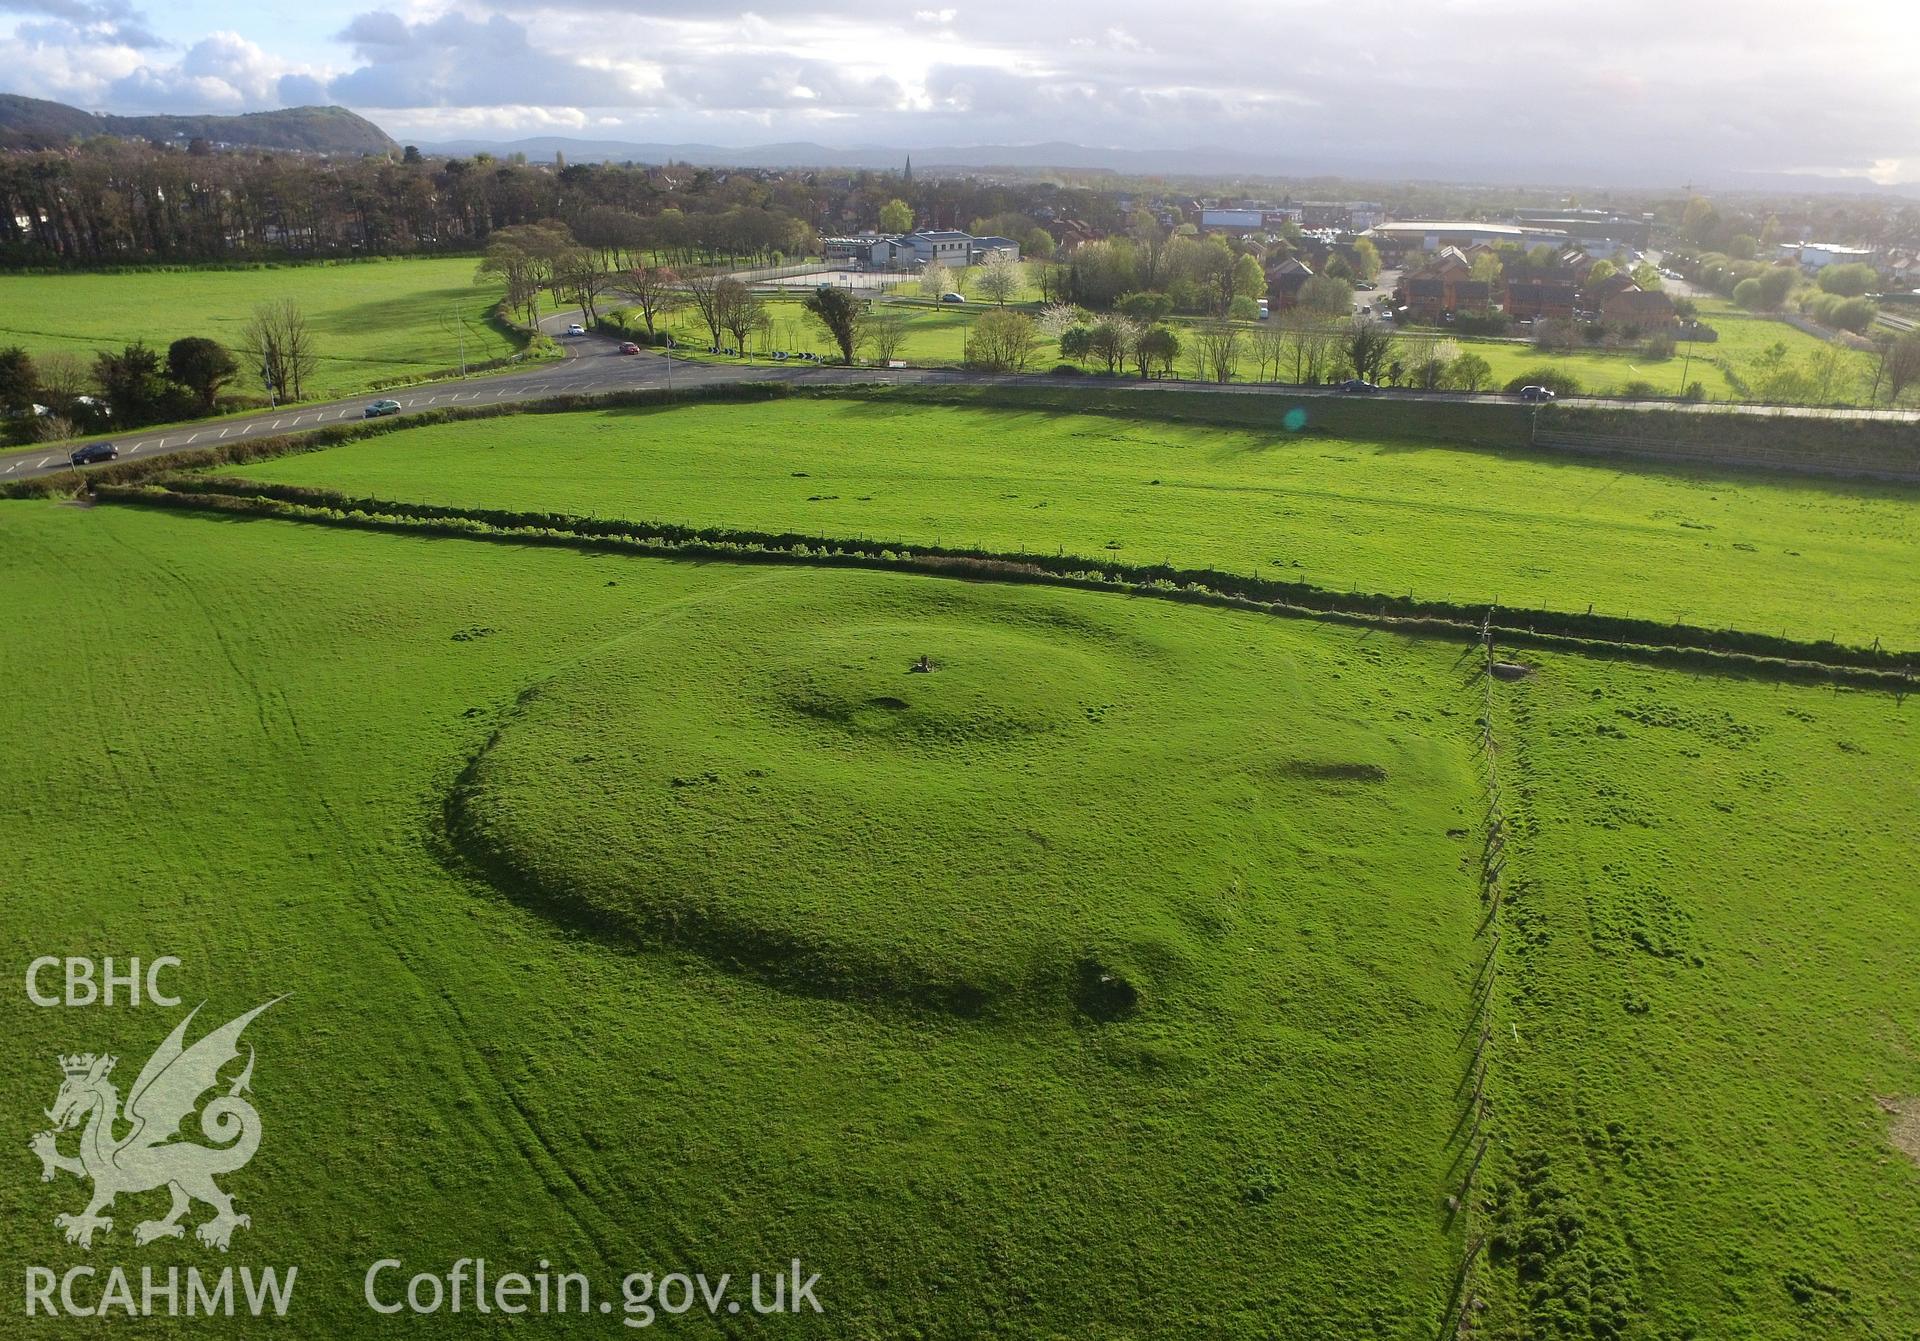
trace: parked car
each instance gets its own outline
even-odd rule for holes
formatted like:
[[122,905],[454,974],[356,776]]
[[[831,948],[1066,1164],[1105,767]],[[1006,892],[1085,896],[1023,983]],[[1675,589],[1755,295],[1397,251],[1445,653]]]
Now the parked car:
[[1379,391],[1380,387],[1375,383],[1359,378],[1351,378],[1337,384],[1337,389],[1343,392],[1352,393],[1374,393]]
[[580,324],[574,323],[567,326],[565,334],[570,337],[583,336],[586,334],[585,328]]
[[630,341],[624,342],[619,346],[619,353],[623,355],[638,355],[641,351],[639,345]]
[[365,408],[364,417],[368,419],[397,414],[403,409],[399,402],[389,399],[382,399],[369,403]]
[[939,301],[943,303],[964,303],[966,300],[963,294],[956,292],[947,292],[940,295]]
[[1549,388],[1539,385],[1524,385],[1519,393],[1522,401],[1533,402],[1544,402],[1556,400],[1556,393]]
[[118,457],[117,447],[108,441],[82,446],[71,453],[69,458],[71,466],[80,466],[114,460]]

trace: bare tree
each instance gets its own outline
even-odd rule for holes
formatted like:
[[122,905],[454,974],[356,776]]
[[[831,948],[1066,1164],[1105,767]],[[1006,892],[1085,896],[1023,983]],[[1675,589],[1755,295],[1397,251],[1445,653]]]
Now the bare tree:
[[1230,381],[1236,368],[1241,329],[1237,323],[1223,319],[1217,319],[1205,323],[1196,330],[1194,335],[1199,363],[1205,377],[1215,382],[1224,384]]
[[738,279],[722,278],[715,287],[714,298],[716,319],[721,327],[733,336],[736,349],[746,350],[748,334],[769,324],[764,303],[747,285]]
[[862,341],[875,361],[884,364],[895,359],[907,335],[908,325],[906,314],[898,309],[882,308],[872,311],[860,329]]
[[315,338],[300,308],[291,298],[256,306],[241,333],[238,348],[252,371],[276,397],[289,400],[303,399],[305,385],[317,367],[318,357]]
[[1037,340],[1037,333],[1032,320],[1019,312],[996,310],[987,313],[974,322],[968,332],[965,348],[965,360],[969,366],[996,371],[1022,371],[1027,364]]
[[631,268],[624,278],[624,290],[636,300],[650,337],[656,334],[656,324],[685,302],[681,281],[672,269],[658,266],[644,266]]
[[682,278],[682,290],[688,303],[697,313],[709,332],[711,344],[716,347],[720,344],[720,334],[722,329],[720,289],[725,277],[716,272],[692,272]]
[[555,288],[580,308],[586,323],[594,323],[599,315],[598,306],[600,298],[613,288],[616,276],[603,265],[601,255],[594,249],[573,246],[556,258]]
[[1889,403],[1898,402],[1908,387],[1920,382],[1920,332],[1910,332],[1883,346],[1880,374],[1885,379]]
[[1112,373],[1125,366],[1141,329],[1126,317],[1110,316],[1101,320],[1091,328],[1088,345],[1088,355],[1104,362],[1107,372]]
[[1395,341],[1391,333],[1370,318],[1356,317],[1349,322],[1342,335],[1342,351],[1355,378],[1372,382],[1378,382],[1393,352]]

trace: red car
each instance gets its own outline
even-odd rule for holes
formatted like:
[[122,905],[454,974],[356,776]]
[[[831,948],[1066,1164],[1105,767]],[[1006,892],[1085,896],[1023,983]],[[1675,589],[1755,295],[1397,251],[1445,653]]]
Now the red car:
[[619,353],[623,355],[636,355],[640,353],[640,348],[636,343],[630,342],[623,342],[619,348]]

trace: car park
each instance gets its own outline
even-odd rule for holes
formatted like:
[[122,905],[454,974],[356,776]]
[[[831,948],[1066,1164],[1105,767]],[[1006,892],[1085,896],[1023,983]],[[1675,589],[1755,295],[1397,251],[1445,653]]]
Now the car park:
[[71,466],[79,466],[115,460],[118,456],[117,446],[109,442],[101,442],[82,446],[71,453],[69,459]]
[[380,399],[369,403],[365,408],[364,417],[369,419],[373,418],[399,414],[403,408],[399,402],[389,399]]

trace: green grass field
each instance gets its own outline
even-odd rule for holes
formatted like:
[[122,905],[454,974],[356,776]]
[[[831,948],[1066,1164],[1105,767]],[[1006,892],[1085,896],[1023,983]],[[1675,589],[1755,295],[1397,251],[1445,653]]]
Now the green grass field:
[[1909,594],[1920,534],[1912,489],[1473,451],[1115,418],[945,407],[883,397],[511,418],[422,429],[245,468],[250,478],[314,485],[393,500],[562,511],[584,515],[957,545],[1257,572],[1329,587],[1670,620],[1920,649],[1920,610]]
[[[1678,396],[1688,383],[1699,382],[1710,400],[1745,400],[1718,362],[1725,359],[1742,377],[1756,377],[1756,361],[1772,344],[1782,344],[1796,363],[1827,347],[1824,342],[1777,319],[1753,315],[1722,303],[1702,302],[1702,317],[1721,334],[1718,343],[1694,345],[1690,360],[1684,343],[1672,359],[1654,360],[1639,351],[1588,350],[1541,351],[1525,341],[1456,337],[1429,328],[1409,328],[1399,336],[1407,350],[1438,340],[1448,340],[1488,361],[1493,389],[1546,366],[1573,377],[1586,395],[1619,394],[1632,382],[1650,383],[1660,395]],[[916,301],[890,304],[907,315],[907,334],[899,358],[922,366],[959,366],[964,360],[967,329],[991,305],[937,306]],[[799,296],[778,295],[766,299],[771,325],[764,338],[765,348],[835,355],[833,344],[801,308]],[[1872,376],[1872,357],[1858,351],[1843,351],[1844,373],[1836,395],[1843,402],[1865,404]],[[1246,323],[1235,380],[1260,381],[1260,363],[1252,346],[1261,326]],[[666,325],[681,341],[703,349],[709,337],[695,315],[682,310]],[[1030,370],[1044,370],[1063,360],[1056,343],[1042,340],[1031,359]],[[1185,353],[1174,370],[1182,377],[1204,377]],[[1172,323],[1191,348],[1192,323],[1182,319]],[[1039,295],[1030,288],[1022,297],[1028,311]]]
[[1920,1113],[1920,910],[1910,896],[1913,836],[1920,824],[1920,744],[1911,701],[1674,675],[1558,657],[1535,679],[1497,691],[1514,840],[1491,1074],[1502,1157],[1491,1336],[1901,1337],[1920,1329],[1919,1140],[1902,1154],[1889,1138],[1895,1112]]
[[[289,991],[249,1032],[267,1143],[227,1184],[251,1217],[231,1260],[300,1265],[294,1335],[400,1334],[360,1303],[361,1272],[381,1256],[435,1270],[469,1254],[529,1269],[536,1256],[609,1283],[628,1270],[768,1270],[798,1255],[820,1276],[825,1315],[789,1329],[817,1336],[1207,1336],[1426,1337],[1443,1307],[1461,1245],[1444,1212],[1477,898],[1470,862],[1477,686],[1460,682],[1454,647],[1117,597],[894,576],[696,565],[143,512],[14,502],[0,511],[8,678],[48,689],[10,697],[0,744],[12,869],[5,904],[23,953],[180,955],[180,991],[221,1019]],[[59,1084],[58,1052],[115,1047],[131,1073],[176,1013],[38,1010],[12,993],[0,1091],[24,1141]],[[7,1265],[122,1260],[147,1201],[123,1199],[120,1225],[87,1260],[51,1224],[82,1192],[67,1175],[3,1183]],[[145,1264],[205,1263],[191,1239],[136,1250]],[[608,1335],[597,1316],[545,1319],[559,1334]],[[155,1336],[246,1333],[161,1319]]]
[[[171,341],[188,336],[209,336],[234,348],[255,306],[288,297],[299,304],[316,332],[320,360],[309,398],[351,394],[375,384],[460,367],[463,329],[466,360],[475,364],[510,355],[516,346],[486,319],[502,294],[498,283],[476,284],[472,257],[285,266],[248,270],[190,270],[100,274],[0,276],[0,346],[19,344],[36,356],[68,351],[88,359],[95,350],[116,349],[137,339],[164,353]],[[259,393],[258,383],[242,380],[232,388],[238,395]]]

